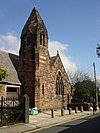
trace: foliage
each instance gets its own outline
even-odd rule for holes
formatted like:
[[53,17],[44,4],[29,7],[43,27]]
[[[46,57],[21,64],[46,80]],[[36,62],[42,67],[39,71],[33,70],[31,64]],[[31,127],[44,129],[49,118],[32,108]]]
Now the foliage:
[[70,81],[71,79],[71,83],[74,87],[75,83],[80,82],[82,82],[84,80],[90,79],[90,77],[89,73],[87,73],[83,71],[76,71],[74,74],[69,72],[69,75],[68,73],[69,77]]
[[0,81],[6,77],[7,75],[6,70],[0,68]]
[[77,83],[75,83],[74,87],[77,89],[75,89],[73,98],[74,102],[83,102],[83,101],[85,102],[89,102],[91,97],[94,97],[95,99],[95,83],[88,79],[86,80],[84,80],[80,82],[79,80]]

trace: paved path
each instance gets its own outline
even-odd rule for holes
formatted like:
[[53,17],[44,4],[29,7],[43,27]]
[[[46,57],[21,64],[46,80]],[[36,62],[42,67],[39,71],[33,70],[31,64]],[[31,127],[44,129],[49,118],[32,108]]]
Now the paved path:
[[[22,124],[24,123],[12,125],[8,126],[0,127],[0,133],[23,133],[27,132],[28,133],[29,131],[41,128],[46,128],[51,126],[56,125],[60,123],[62,123],[67,121],[69,121],[67,122],[72,121],[76,119],[79,119],[85,117],[89,116],[87,115],[91,115],[93,114],[92,111],[84,111],[82,112],[78,111],[78,113],[75,113],[75,111],[72,111],[72,115],[71,113],[70,116],[68,110],[65,110],[64,112],[64,116],[61,116],[61,112],[60,110],[56,110],[55,112],[54,110],[54,118],[52,118],[50,114],[52,113],[50,111],[46,111],[38,114],[39,115],[30,115],[29,118],[29,124]],[[95,113],[100,113],[100,110],[99,110]]]

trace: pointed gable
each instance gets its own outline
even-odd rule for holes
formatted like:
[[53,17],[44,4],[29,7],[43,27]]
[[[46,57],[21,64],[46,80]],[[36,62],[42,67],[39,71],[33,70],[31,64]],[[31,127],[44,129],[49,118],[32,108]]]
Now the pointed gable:
[[62,65],[63,65],[63,64],[59,55],[59,52],[57,50],[57,55],[56,56],[50,57],[50,67],[53,67],[55,62],[59,59]]
[[54,57],[50,57],[50,66],[51,68],[54,64],[57,58],[57,56],[52,56]]
[[39,13],[35,7],[34,7],[25,25],[22,31],[22,35],[26,33],[28,31],[32,33],[34,33],[37,29],[38,28],[42,26],[43,28],[44,26],[46,33],[47,31],[45,25]]

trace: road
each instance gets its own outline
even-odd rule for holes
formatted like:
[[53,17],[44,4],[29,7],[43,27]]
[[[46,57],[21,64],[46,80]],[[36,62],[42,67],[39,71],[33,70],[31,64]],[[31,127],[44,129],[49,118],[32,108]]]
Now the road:
[[67,122],[62,124],[47,128],[39,130],[36,131],[36,130],[33,132],[31,130],[31,133],[96,133],[100,133],[100,114],[94,114],[96,115],[89,116],[85,118],[79,119],[71,122]]

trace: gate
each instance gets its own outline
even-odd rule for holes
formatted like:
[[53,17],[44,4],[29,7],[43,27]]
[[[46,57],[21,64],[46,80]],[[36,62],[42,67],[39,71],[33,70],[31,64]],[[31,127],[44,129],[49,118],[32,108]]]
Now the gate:
[[24,97],[20,100],[14,98],[10,99],[5,98],[1,97],[0,104],[0,126],[6,125],[10,124],[19,123],[25,122],[25,107],[26,109],[25,104],[25,97]]

